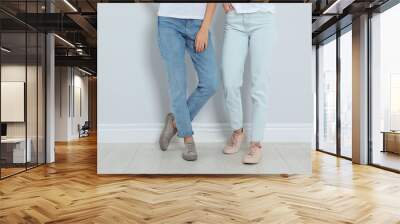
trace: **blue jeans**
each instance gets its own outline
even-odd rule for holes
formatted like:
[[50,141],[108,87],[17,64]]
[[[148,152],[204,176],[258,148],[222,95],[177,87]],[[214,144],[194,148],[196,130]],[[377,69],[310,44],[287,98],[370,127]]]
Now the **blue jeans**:
[[[218,89],[220,79],[218,75],[218,70],[216,60],[216,56],[210,36],[208,42],[208,46],[203,52],[197,53],[195,50],[195,37],[201,26],[202,20],[190,19],[182,19],[166,17],[158,17],[158,39],[161,55],[165,62],[168,76],[169,88],[169,92],[171,100],[172,113],[174,114],[179,137],[187,137],[193,135],[192,125],[191,123],[194,118],[209,99]],[[191,95],[187,99],[187,75],[185,61],[185,51],[189,53],[198,77],[198,86]]]
[[222,65],[222,73],[224,85],[225,103],[230,120],[231,128],[237,130],[243,127],[243,118],[241,89],[243,81],[243,75],[246,58],[249,54],[250,58],[251,76],[252,119],[251,120],[251,131],[250,140],[253,142],[259,142],[263,140],[267,111],[266,84],[268,75],[268,66],[267,62],[273,57],[271,50],[274,43],[275,23],[273,14],[263,12],[239,14],[231,10],[226,16],[225,32],[223,48]]

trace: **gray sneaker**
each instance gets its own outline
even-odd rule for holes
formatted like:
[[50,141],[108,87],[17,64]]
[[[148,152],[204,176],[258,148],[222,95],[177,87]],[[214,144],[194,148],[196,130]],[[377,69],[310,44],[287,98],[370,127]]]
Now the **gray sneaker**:
[[175,135],[177,133],[177,129],[173,127],[174,115],[171,113],[170,113],[166,115],[165,125],[160,136],[159,141],[160,146],[161,150],[166,151],[169,145],[171,140]]
[[185,148],[183,153],[182,154],[183,159],[187,161],[193,161],[197,160],[197,154],[196,147],[194,142],[189,142],[191,143],[185,143]]

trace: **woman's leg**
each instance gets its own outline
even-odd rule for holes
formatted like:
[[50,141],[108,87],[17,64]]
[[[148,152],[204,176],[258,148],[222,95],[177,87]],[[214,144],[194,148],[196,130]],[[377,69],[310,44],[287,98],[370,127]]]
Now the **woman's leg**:
[[252,128],[250,140],[251,142],[249,150],[243,159],[243,163],[248,164],[256,164],[261,160],[262,154],[262,148],[261,143],[263,139],[267,113],[267,100],[266,87],[268,75],[268,63],[271,58],[271,49],[273,45],[274,38],[273,37],[273,15],[269,13],[255,13],[248,16],[248,24],[250,24],[248,28],[251,32],[250,39],[250,53],[251,61],[250,59],[251,75],[251,96],[253,105],[252,110]]
[[226,15],[227,19],[225,27],[225,33],[223,46],[222,65],[222,70],[224,86],[224,90],[226,110],[229,117],[231,127],[233,131],[232,135],[223,149],[223,154],[235,154],[240,148],[241,144],[244,139],[243,124],[243,117],[241,97],[241,88],[243,81],[244,66],[247,55],[249,42],[248,39],[248,35],[244,28],[243,19],[243,15],[239,15],[231,12]]
[[185,51],[185,39],[182,33],[185,29],[185,24],[184,20],[172,18],[159,17],[158,26],[158,34],[160,51],[165,63],[167,70],[172,111],[173,112],[179,137],[185,137],[192,136],[193,134],[189,109],[186,102],[187,98],[187,80],[186,67],[184,59]]
[[254,18],[253,24],[255,25],[255,29],[252,32],[250,38],[250,55],[251,59],[250,63],[252,80],[251,81],[251,96],[253,105],[252,112],[252,120],[251,143],[259,143],[263,140],[267,111],[267,99],[266,88],[268,76],[268,63],[271,59],[272,49],[274,39],[273,35],[273,14],[267,13],[258,13]]
[[195,41],[196,35],[200,28],[201,24],[201,20],[189,20],[187,27],[188,27],[187,31],[186,48],[192,60],[195,69],[197,73],[198,81],[197,87],[190,96],[187,101],[191,119],[192,121],[201,109],[211,97],[215,94],[218,89],[220,82],[220,77],[218,73],[218,69],[216,56],[214,48],[212,41],[211,34],[209,36],[208,43],[208,47],[204,51],[200,52],[195,52]]
[[249,42],[248,35],[244,30],[243,24],[241,19],[242,15],[237,15],[232,12],[230,12],[227,16],[222,54],[222,72],[224,88],[225,104],[227,113],[230,121],[230,125],[233,130],[238,130],[243,128],[243,118],[241,94],[241,89],[243,82],[243,78],[244,66],[248,50],[248,46]]

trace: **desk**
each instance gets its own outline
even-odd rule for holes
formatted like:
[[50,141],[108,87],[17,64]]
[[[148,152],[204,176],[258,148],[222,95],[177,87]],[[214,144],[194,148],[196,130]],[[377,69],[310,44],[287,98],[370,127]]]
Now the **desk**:
[[398,154],[400,154],[400,132],[396,131],[388,131],[386,132],[382,132],[383,134],[383,152],[390,152]]
[[4,139],[1,139],[2,151],[1,153],[3,158],[5,159],[7,163],[20,163],[31,162],[32,155],[31,152],[31,140],[29,137],[27,140],[28,145],[27,143],[26,152],[25,149],[25,138],[8,138]]

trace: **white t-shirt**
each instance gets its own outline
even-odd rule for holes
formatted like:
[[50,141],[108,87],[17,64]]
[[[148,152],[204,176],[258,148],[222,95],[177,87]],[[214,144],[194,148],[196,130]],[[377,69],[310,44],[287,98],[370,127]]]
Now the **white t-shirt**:
[[232,3],[233,6],[236,12],[237,13],[241,14],[242,13],[248,13],[263,12],[267,12],[274,13],[275,11],[275,6],[270,3]]
[[160,3],[159,7],[158,16],[169,17],[184,19],[204,19],[205,11],[206,11],[207,3]]

